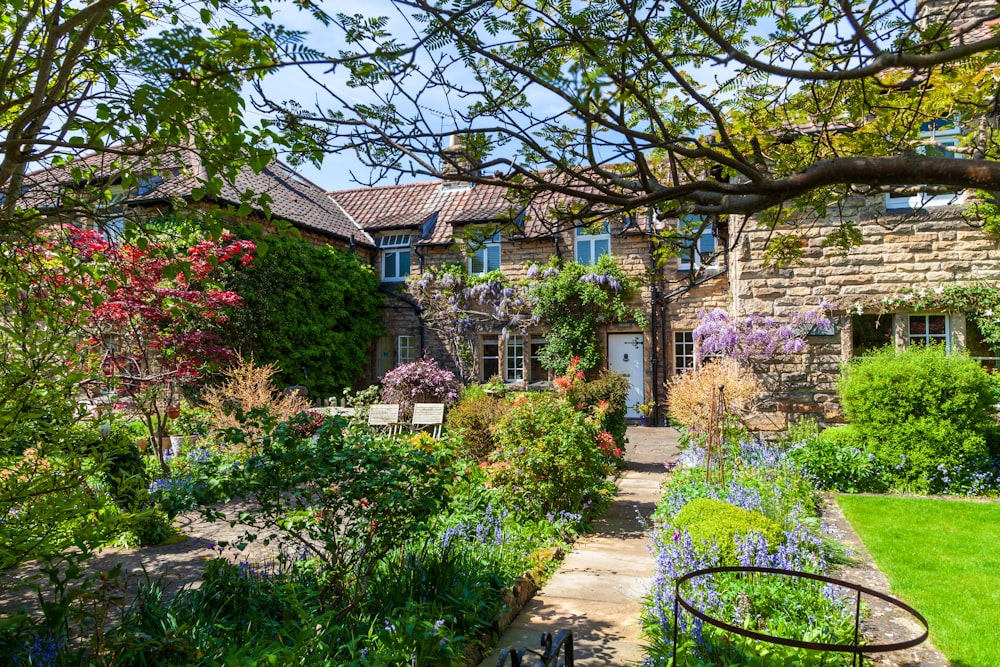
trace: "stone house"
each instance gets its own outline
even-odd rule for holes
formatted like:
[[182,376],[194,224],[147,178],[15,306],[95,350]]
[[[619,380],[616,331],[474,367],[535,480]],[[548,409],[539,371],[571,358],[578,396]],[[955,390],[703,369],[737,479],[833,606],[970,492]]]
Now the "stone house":
[[[456,262],[465,265],[470,273],[485,273],[499,268],[510,280],[524,277],[530,263],[544,264],[553,256],[589,265],[606,253],[642,285],[635,306],[645,312],[649,323],[643,327],[633,322],[605,326],[601,334],[609,368],[630,374],[629,417],[639,417],[633,406],[640,403],[664,404],[664,381],[695,364],[693,331],[699,309],[728,305],[725,247],[709,229],[688,257],[657,261],[654,233],[666,225],[679,225],[677,220],[655,221],[648,215],[610,217],[601,228],[556,226],[549,211],[557,202],[554,196],[541,197],[527,206],[511,201],[503,184],[459,184],[437,181],[331,192],[330,194],[379,245],[378,267],[386,294],[385,335],[377,342],[373,367],[376,378],[399,364],[414,360],[424,351],[448,366],[457,367],[446,346],[422,320],[419,306],[405,293],[406,278],[419,276],[430,267]],[[500,331],[479,331],[475,352],[476,380],[484,382],[498,375],[506,382],[522,387],[551,380],[537,357],[545,342],[545,328],[537,327],[521,335],[502,336]],[[476,243],[470,246],[466,229],[477,229]]]

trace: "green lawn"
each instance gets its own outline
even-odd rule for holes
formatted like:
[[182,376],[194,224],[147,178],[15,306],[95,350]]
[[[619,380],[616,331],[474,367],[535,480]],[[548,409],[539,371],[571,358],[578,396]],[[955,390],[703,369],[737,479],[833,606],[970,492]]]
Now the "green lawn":
[[953,667],[997,667],[1000,663],[1000,504],[952,500],[869,496],[838,496],[837,502],[881,569],[890,579],[893,594],[912,605],[928,619],[932,642],[948,656]]

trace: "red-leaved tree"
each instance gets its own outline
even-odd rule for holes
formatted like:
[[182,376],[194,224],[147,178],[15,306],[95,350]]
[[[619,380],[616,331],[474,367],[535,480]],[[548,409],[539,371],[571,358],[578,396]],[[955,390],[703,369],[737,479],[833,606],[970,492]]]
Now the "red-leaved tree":
[[79,319],[81,338],[81,361],[95,378],[101,378],[101,392],[90,392],[98,409],[109,409],[137,415],[146,423],[151,445],[162,465],[166,466],[162,441],[167,432],[168,411],[180,401],[182,387],[197,382],[211,365],[228,360],[232,354],[215,331],[232,307],[240,305],[240,297],[234,292],[223,290],[215,280],[219,267],[226,262],[251,263],[256,249],[253,242],[227,234],[218,239],[201,241],[178,253],[163,244],[153,242],[138,244],[109,240],[101,232],[69,227],[55,233],[43,232],[43,244],[68,243],[78,264],[71,271],[57,268],[47,274],[47,280],[79,282],[86,288]]

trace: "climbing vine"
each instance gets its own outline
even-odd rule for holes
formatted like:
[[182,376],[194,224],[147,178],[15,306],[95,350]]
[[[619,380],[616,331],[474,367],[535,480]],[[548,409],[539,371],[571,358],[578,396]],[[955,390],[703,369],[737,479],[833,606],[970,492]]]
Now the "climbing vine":
[[579,368],[588,370],[598,367],[604,359],[603,350],[598,335],[600,325],[632,321],[643,329],[647,324],[645,314],[629,305],[637,290],[636,282],[621,269],[611,256],[603,255],[594,266],[586,266],[573,262],[550,261],[548,266],[539,273],[544,277],[532,287],[533,314],[550,328],[540,359],[543,366],[558,373],[564,372],[574,358],[579,358]]
[[546,344],[540,356],[542,366],[562,374],[573,358],[580,357],[579,368],[587,370],[595,368],[603,361],[603,349],[597,332],[601,325],[632,321],[641,328],[647,325],[645,314],[629,305],[638,287],[610,256],[603,256],[593,267],[552,258],[545,266],[531,265],[525,279],[511,281],[497,270],[481,276],[470,276],[460,264],[431,269],[408,283],[409,293],[422,309],[422,316],[428,327],[439,333],[459,367],[462,376],[467,382],[476,376],[472,352],[478,333],[499,331],[504,339],[509,335],[523,335],[530,327],[540,324],[547,326]]
[[966,313],[968,319],[974,321],[982,334],[984,342],[996,351],[1000,351],[1000,285],[984,282],[978,282],[973,284],[941,286],[908,290],[891,296],[859,301],[848,306],[845,310],[859,315],[867,311],[882,314],[905,311],[910,312],[930,311]]

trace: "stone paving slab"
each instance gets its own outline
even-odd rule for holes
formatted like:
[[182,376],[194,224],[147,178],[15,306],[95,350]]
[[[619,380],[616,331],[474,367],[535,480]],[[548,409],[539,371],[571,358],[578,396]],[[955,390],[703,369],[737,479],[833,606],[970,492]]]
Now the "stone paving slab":
[[482,667],[494,667],[502,650],[509,647],[537,648],[542,633],[568,629],[573,632],[575,664],[582,667],[612,667],[641,664],[643,657],[640,620],[642,601],[654,572],[654,561],[647,546],[647,525],[660,493],[660,486],[666,473],[664,461],[675,459],[678,452],[676,430],[632,427],[628,431],[629,444],[626,449],[627,469],[618,482],[619,490],[605,514],[594,522],[595,533],[579,541],[538,595],[525,608],[500,639],[496,649],[480,663]]

